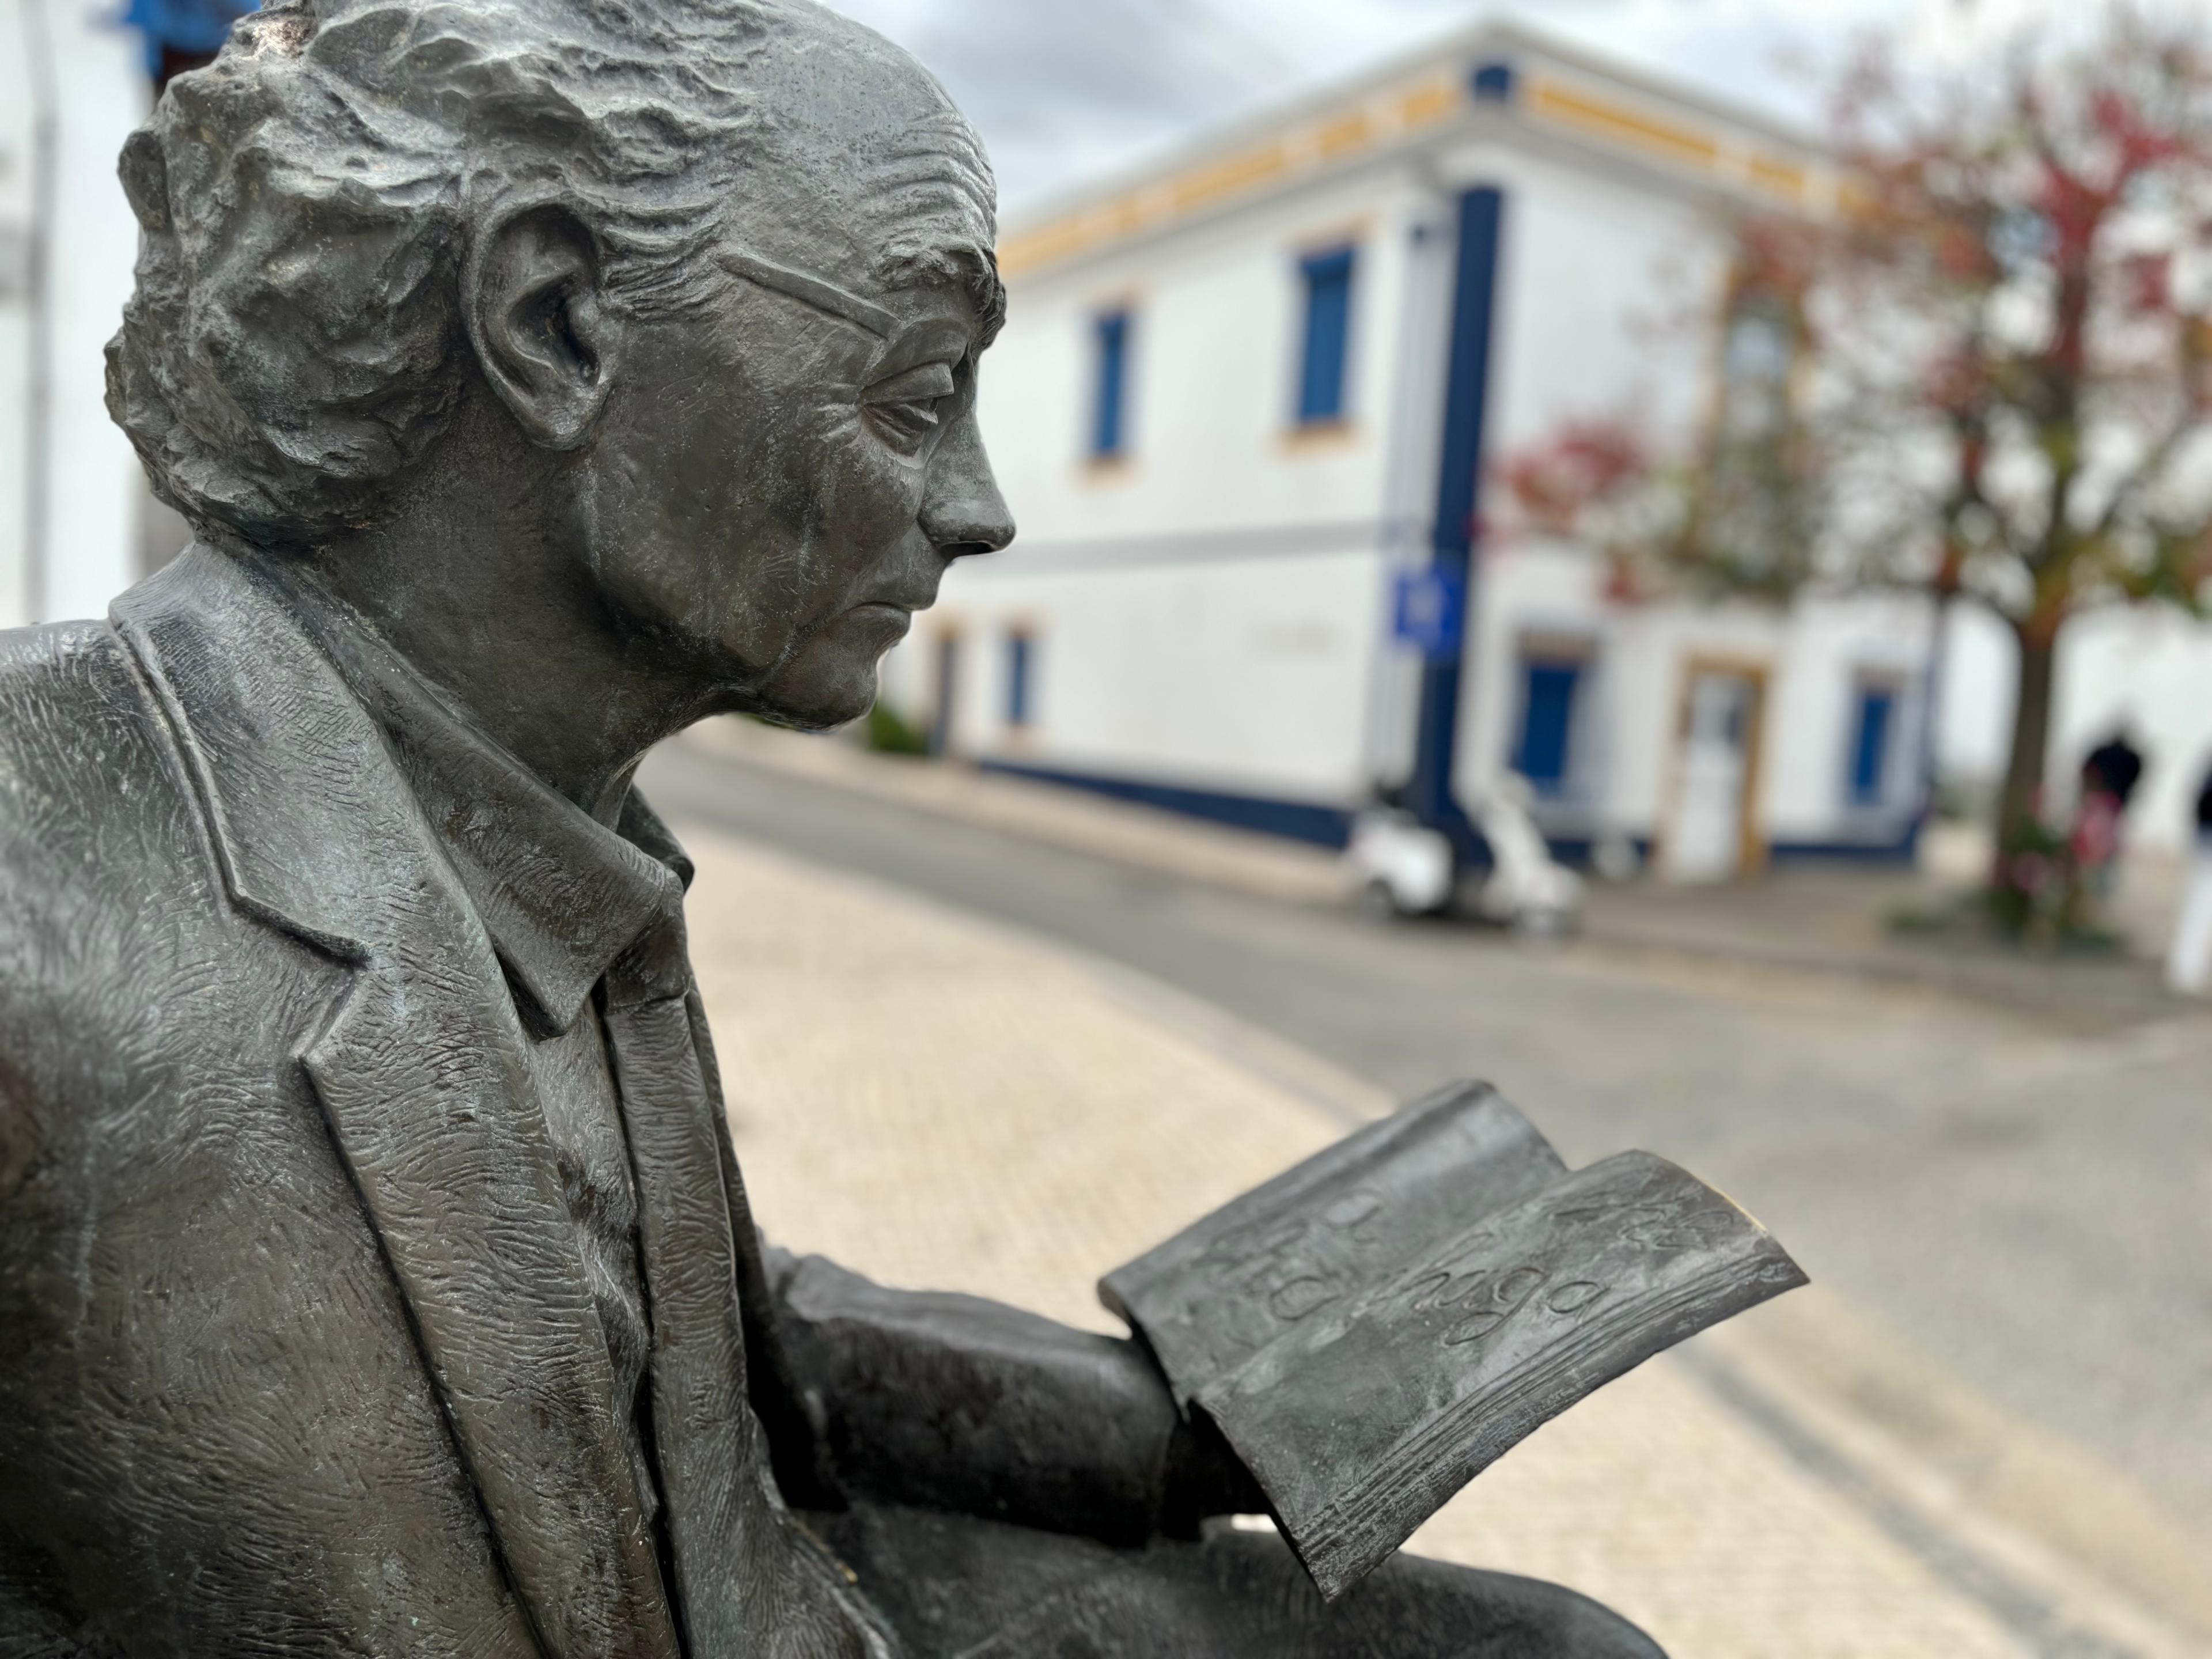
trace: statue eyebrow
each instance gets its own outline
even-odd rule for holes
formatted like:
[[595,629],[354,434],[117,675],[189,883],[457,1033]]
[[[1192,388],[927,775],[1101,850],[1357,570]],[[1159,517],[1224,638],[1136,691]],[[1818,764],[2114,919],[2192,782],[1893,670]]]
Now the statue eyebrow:
[[898,328],[898,319],[891,312],[825,280],[779,264],[744,251],[726,246],[715,250],[714,259],[726,270],[751,282],[853,323],[881,338],[889,338]]

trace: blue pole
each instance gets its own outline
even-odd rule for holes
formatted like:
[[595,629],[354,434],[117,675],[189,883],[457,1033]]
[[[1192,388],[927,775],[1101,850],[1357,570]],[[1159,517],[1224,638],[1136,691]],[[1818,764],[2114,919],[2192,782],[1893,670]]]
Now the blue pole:
[[1456,584],[1462,597],[1456,636],[1427,656],[1422,669],[1413,774],[1407,791],[1408,804],[1424,823],[1445,831],[1464,849],[1475,841],[1454,793],[1453,775],[1468,633],[1474,618],[1473,571],[1504,203],[1503,191],[1487,185],[1462,192],[1458,203],[1458,237],[1443,433],[1431,565],[1441,580]]

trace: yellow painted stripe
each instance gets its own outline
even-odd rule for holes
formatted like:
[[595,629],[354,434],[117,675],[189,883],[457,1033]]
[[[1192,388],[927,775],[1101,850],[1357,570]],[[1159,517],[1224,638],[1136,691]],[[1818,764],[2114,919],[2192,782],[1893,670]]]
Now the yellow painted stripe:
[[1749,176],[1755,187],[1796,202],[1803,202],[1808,195],[1812,178],[1808,169],[1798,163],[1763,153],[1754,153],[1749,161]]
[[1433,125],[1457,112],[1466,100],[1466,93],[1457,76],[1439,75],[1408,92],[1397,102],[1396,112],[1401,126],[1408,132]]
[[1000,271],[1009,278],[1027,275],[1115,242],[1159,223],[1188,216],[1272,187],[1297,174],[1336,164],[1375,149],[1392,137],[1430,128],[1459,112],[1468,98],[1456,74],[1440,71],[1393,94],[1326,114],[1284,135],[1007,239],[998,248]]
[[[1008,239],[999,246],[1000,268],[1009,278],[1028,275],[1170,222],[1253,195],[1318,167],[1338,164],[1454,118],[1466,107],[1471,94],[1456,65],[1366,101],[1333,111],[1285,133]],[[1672,120],[1552,76],[1528,76],[1518,101],[1529,114],[1596,140],[1707,174],[1746,181],[1746,173],[1725,168],[1730,155],[1713,131]],[[1734,152],[1755,190],[1801,205],[1810,201],[1814,181],[1811,169],[1799,161],[1765,151]]]
[[1358,107],[1322,123],[1315,137],[1316,149],[1324,161],[1333,161],[1360,153],[1375,143],[1375,121],[1366,107]]
[[1093,239],[1082,218],[1060,220],[1000,242],[997,251],[1001,275],[1010,277],[1073,257],[1092,244]]
[[1191,213],[1232,197],[1248,194],[1283,177],[1290,167],[1285,142],[1279,139],[1251,150],[1235,154],[1177,178],[1170,184],[1170,197],[1178,215]]
[[1718,166],[1722,147],[1712,135],[1662,118],[1549,78],[1532,78],[1526,96],[1527,107],[1534,114],[1592,136],[1658,155],[1709,171]]

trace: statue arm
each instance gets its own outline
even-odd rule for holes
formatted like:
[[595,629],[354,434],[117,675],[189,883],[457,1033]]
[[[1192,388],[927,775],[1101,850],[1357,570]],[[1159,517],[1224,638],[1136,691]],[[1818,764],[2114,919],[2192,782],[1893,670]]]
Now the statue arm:
[[844,1496],[973,1514],[1125,1543],[1162,1533],[1190,1534],[1202,1516],[1265,1507],[1249,1478],[1206,1425],[1182,1420],[1156,1364],[1136,1342],[1074,1329],[1003,1304],[963,1295],[889,1290],[823,1260],[769,1253],[766,1266],[793,1378],[836,1484]]

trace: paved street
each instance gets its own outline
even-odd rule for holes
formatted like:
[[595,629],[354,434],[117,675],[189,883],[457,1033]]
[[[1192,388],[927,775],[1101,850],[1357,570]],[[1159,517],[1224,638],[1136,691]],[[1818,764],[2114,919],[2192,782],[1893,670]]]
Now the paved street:
[[[681,819],[700,871],[688,905],[694,959],[728,1081],[732,1127],[757,1215],[772,1237],[894,1284],[981,1292],[1094,1328],[1118,1329],[1095,1300],[1095,1275],[1334,1137],[1340,1127],[1323,1104],[1271,1077],[1258,1033],[1198,1012],[1176,993],[1023,932]],[[1417,1552],[1570,1583],[1644,1626],[1678,1659],[2198,1659],[2197,1645],[2093,1622],[2027,1618],[1960,1577],[1925,1536],[1904,1535],[1705,1384],[1691,1352],[1709,1349],[1713,1333],[1608,1386],[1508,1453],[1415,1536]],[[1338,1103],[1370,1103],[1348,1085]]]
[[1759,1212],[1855,1315],[2018,1419],[2087,1451],[2192,1527],[2212,1528],[2212,1111],[2204,1086],[2212,1021],[2170,1018],[2112,1035],[2073,1036],[2028,1016],[1894,988],[1576,946],[1536,951],[1451,926],[1374,927],[1346,915],[1242,896],[673,750],[650,763],[644,784],[661,810],[886,882],[1135,969],[1305,1048],[1397,1097],[1456,1074],[1491,1077],[1538,1120],[1573,1163],[1638,1145],[1680,1159]]

